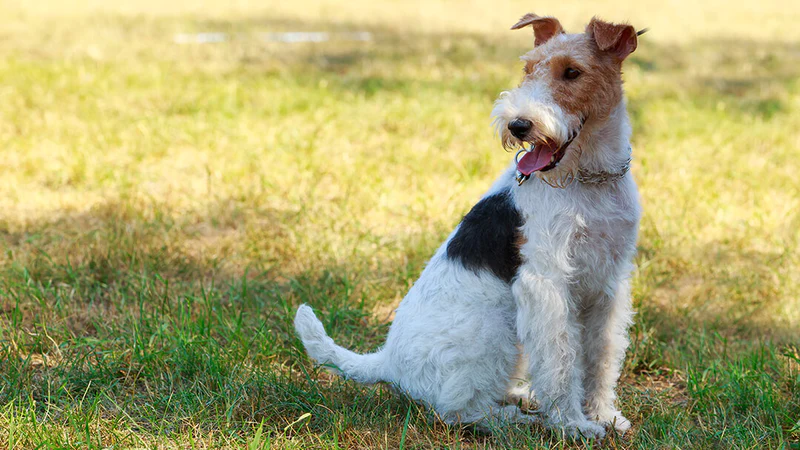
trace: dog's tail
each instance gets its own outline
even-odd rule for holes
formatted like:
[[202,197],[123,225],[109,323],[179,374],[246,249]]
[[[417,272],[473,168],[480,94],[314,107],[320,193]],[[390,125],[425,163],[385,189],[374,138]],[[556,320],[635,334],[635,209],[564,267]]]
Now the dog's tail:
[[308,305],[303,304],[298,309],[294,322],[295,329],[303,343],[309,356],[319,364],[324,365],[335,373],[362,383],[370,384],[383,381],[385,355],[380,351],[374,353],[361,355],[337,345],[326,333],[322,324]]

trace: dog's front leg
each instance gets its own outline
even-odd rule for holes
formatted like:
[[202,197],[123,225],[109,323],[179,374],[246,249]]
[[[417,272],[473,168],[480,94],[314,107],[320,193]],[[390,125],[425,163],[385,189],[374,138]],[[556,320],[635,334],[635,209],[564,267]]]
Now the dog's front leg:
[[545,423],[549,426],[563,429],[568,434],[574,436],[580,434],[586,437],[602,438],[605,433],[603,427],[587,419],[582,410],[583,399],[582,354],[580,343],[581,330],[577,318],[576,306],[570,297],[566,275],[544,268],[540,271],[531,263],[520,269],[512,287],[517,305],[517,331],[519,339],[530,359],[531,386],[537,397]]
[[628,342],[627,331],[631,323],[632,311],[630,289],[628,279],[619,282],[616,292],[604,293],[589,301],[584,310],[581,318],[584,326],[584,344],[583,348],[586,364],[586,372],[584,384],[586,393],[586,412],[591,420],[595,420],[604,425],[613,425],[621,434],[628,430],[631,424],[615,406],[616,395],[614,390],[620,374]]

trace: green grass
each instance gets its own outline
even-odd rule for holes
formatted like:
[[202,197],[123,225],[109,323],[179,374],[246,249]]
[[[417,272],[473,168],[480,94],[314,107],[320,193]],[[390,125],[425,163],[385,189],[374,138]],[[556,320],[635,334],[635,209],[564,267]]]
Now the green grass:
[[[17,448],[536,448],[599,447],[597,443],[565,442],[539,428],[502,427],[489,437],[429,420],[429,413],[383,387],[359,387],[312,367],[294,335],[290,321],[298,304],[311,303],[336,341],[363,352],[380,346],[392,312],[437,246],[511,158],[492,135],[487,117],[496,94],[516,84],[521,68],[516,59],[531,43],[528,34],[505,31],[531,5],[466,3],[455,12],[449,3],[413,1],[400,3],[352,2],[344,5],[321,1],[259,5],[141,0],[108,5],[104,2],[4,4],[0,27],[0,315],[0,447]],[[601,2],[591,5],[536,5],[536,12],[557,14],[573,30],[595,13],[652,27],[627,65],[625,78],[634,130],[635,166],[644,208],[634,293],[637,314],[620,389],[620,407],[635,425],[632,434],[603,441],[609,448],[800,448],[800,109],[799,8],[767,2],[754,11],[745,4],[642,3],[632,7]],[[261,41],[258,32],[370,30],[375,41],[286,45]],[[214,45],[179,45],[172,42],[175,32],[226,31],[235,39]]]

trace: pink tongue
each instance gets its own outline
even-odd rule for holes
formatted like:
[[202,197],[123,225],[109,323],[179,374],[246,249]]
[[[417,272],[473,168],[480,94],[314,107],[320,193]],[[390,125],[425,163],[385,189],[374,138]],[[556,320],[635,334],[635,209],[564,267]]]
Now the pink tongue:
[[538,171],[549,165],[555,149],[553,148],[540,145],[536,147],[531,151],[524,154],[518,162],[517,169],[520,172],[524,175],[528,176],[534,172]]

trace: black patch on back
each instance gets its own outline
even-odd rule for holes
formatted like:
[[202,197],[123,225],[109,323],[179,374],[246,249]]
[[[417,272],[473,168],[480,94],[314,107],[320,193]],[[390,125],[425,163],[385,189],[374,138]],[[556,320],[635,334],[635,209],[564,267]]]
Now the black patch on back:
[[465,215],[456,233],[447,246],[447,258],[460,262],[464,267],[476,271],[487,268],[498,277],[508,282],[512,280],[522,262],[518,247],[518,241],[524,220],[511,199],[510,192],[506,190],[482,199]]

